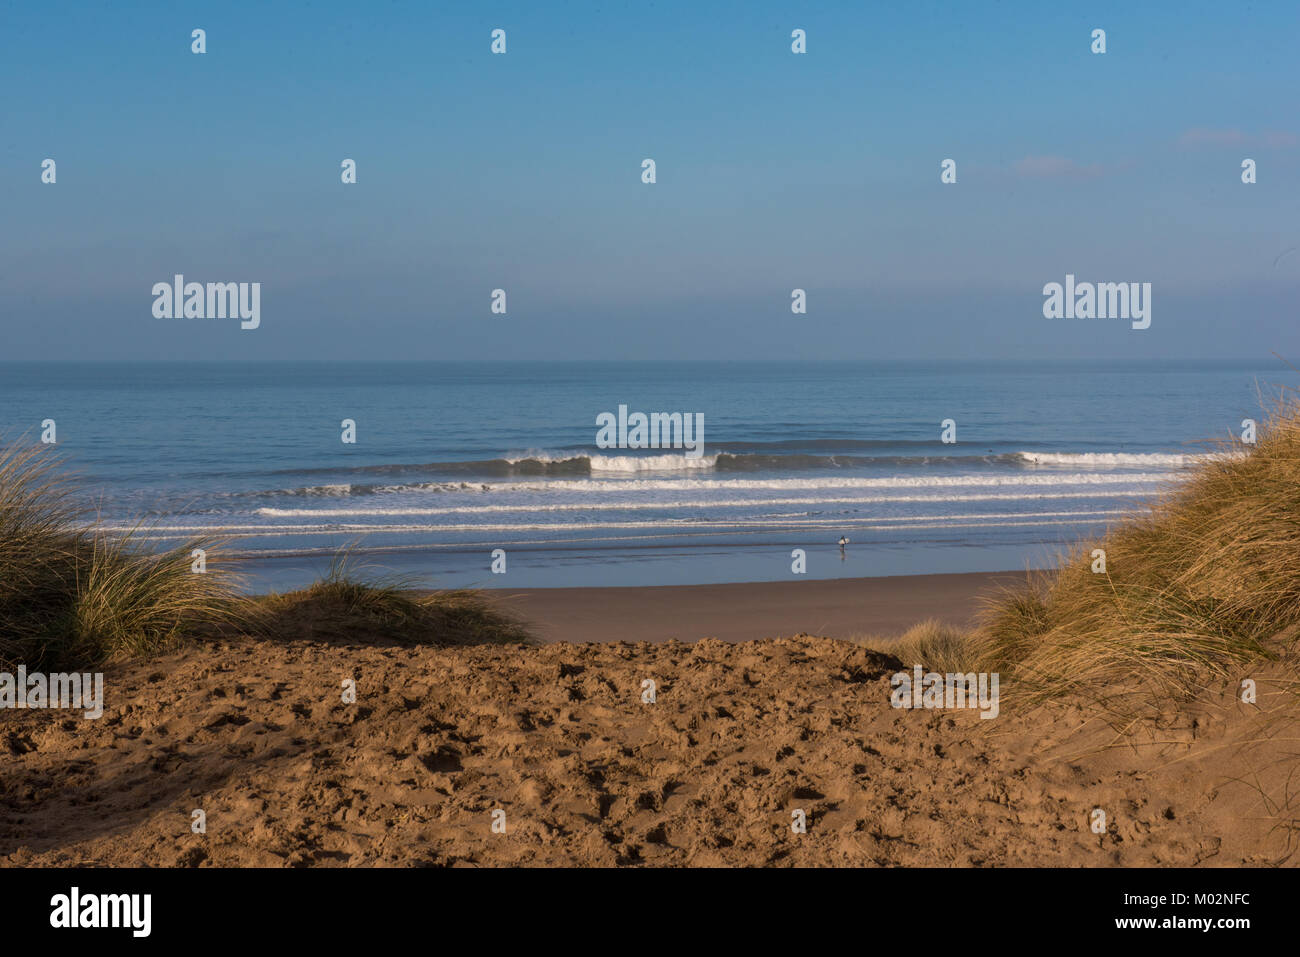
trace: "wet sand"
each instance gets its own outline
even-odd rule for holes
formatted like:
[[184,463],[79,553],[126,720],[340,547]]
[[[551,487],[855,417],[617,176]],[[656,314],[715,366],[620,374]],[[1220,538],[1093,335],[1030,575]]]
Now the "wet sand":
[[804,633],[829,637],[886,636],[899,634],[919,621],[932,618],[957,626],[970,626],[986,596],[996,593],[999,587],[1024,580],[1025,571],[680,586],[536,589],[519,591],[491,590],[509,611],[524,619],[539,640],[581,642],[696,640],[707,637],[733,642]]

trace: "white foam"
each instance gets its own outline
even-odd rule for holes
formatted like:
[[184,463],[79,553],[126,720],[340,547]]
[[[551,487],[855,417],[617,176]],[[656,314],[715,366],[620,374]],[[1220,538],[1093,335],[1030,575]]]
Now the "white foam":
[[595,453],[552,452],[543,450],[531,450],[522,454],[506,456],[503,460],[511,465],[518,465],[531,462],[548,465],[582,461],[587,461],[591,472],[619,472],[628,473],[706,469],[715,467],[718,455],[690,457],[684,453],[651,455],[606,455]]
[[587,453],[559,452],[554,452],[546,450],[529,450],[520,454],[504,456],[502,460],[512,465],[533,461],[539,463],[552,464],[577,461],[588,458]]
[[910,495],[878,495],[793,498],[771,498],[668,500],[640,502],[589,500],[551,504],[529,503],[478,506],[420,507],[401,505],[365,508],[258,508],[256,514],[267,517],[289,518],[294,517],[339,518],[358,517],[431,517],[449,515],[481,515],[509,513],[660,510],[680,510],[700,508],[740,508],[800,505],[809,506],[973,502],[1144,497],[1151,495],[1149,490],[1108,490],[1074,492]]
[[485,524],[421,524],[377,525],[358,523],[295,525],[232,525],[218,526],[196,525],[155,526],[142,533],[131,526],[102,526],[103,531],[134,532],[141,538],[155,538],[208,533],[242,537],[289,533],[300,535],[370,532],[374,533],[447,532],[492,532],[496,533],[617,530],[660,531],[665,535],[674,535],[684,528],[696,533],[721,530],[748,531],[810,528],[863,529],[968,527],[1011,527],[1028,524],[1055,525],[1130,513],[1122,509],[1106,510],[944,515],[878,516],[791,519],[766,517],[744,518],[737,521],[697,519],[555,523],[539,522]]
[[670,471],[712,469],[716,466],[717,455],[690,457],[683,453],[643,456],[617,456],[595,455],[590,456],[590,467],[592,472],[621,472]]
[[1026,488],[1079,485],[1116,485],[1138,483],[1154,484],[1176,480],[1182,477],[1173,472],[1113,474],[1086,472],[1041,474],[1014,472],[994,475],[916,475],[877,477],[811,477],[780,479],[731,478],[727,479],[682,478],[674,479],[558,479],[539,481],[525,480],[495,483],[489,487],[492,491],[519,490],[546,492],[603,492],[683,491],[755,489],[783,490],[978,487]]
[[1041,465],[1060,465],[1078,467],[1184,467],[1196,465],[1220,457],[1220,453],[1187,454],[1171,453],[1056,453],[1019,451],[1018,456],[1027,463]]
[[335,497],[346,496],[351,495],[353,485],[344,483],[308,487],[301,490],[299,494],[310,496]]

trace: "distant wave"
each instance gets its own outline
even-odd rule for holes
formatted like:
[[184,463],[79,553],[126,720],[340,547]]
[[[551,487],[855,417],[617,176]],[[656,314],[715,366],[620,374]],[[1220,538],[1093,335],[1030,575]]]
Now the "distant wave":
[[[954,446],[935,440],[870,440],[819,438],[769,441],[711,442],[706,444],[707,458],[764,458],[776,462],[793,460],[803,457],[823,462],[844,460],[844,456],[826,455],[831,452],[878,452],[885,449],[915,450],[932,448],[934,455],[869,455],[849,457],[864,462],[925,461],[997,458],[1012,461],[1015,454],[979,456],[954,456]],[[448,460],[416,463],[388,463],[355,467],[356,472],[381,474],[411,471],[507,473],[516,470],[560,471],[586,469],[593,458],[684,458],[682,451],[662,450],[662,454],[638,456],[608,455],[587,446],[564,446],[552,449],[530,449],[489,459]],[[309,474],[334,472],[333,468],[310,468],[306,469],[278,469],[269,474]],[[983,443],[984,447],[1014,447],[1015,441],[998,441]]]
[[429,493],[558,492],[623,494],[633,492],[773,490],[810,491],[816,490],[970,488],[1002,487],[1010,489],[1077,486],[1154,485],[1178,479],[1178,472],[1058,472],[1040,473],[1021,471],[996,474],[961,475],[923,474],[880,476],[812,476],[796,478],[632,478],[621,480],[598,478],[482,483],[423,482],[404,484],[335,484],[250,493],[237,493],[240,498],[285,496],[315,498],[330,498],[425,492]]
[[1015,454],[1024,462],[1037,465],[1059,465],[1075,467],[1182,467],[1191,466],[1220,457],[1223,453],[1182,454],[1174,453],[1062,453],[1021,451]]
[[757,507],[814,506],[819,510],[846,505],[856,506],[914,504],[944,504],[1000,501],[1017,503],[1031,501],[1139,498],[1151,495],[1149,490],[1104,490],[1099,491],[1034,493],[903,495],[892,496],[874,495],[847,497],[769,498],[672,500],[641,502],[598,500],[542,504],[471,505],[440,507],[396,505],[386,507],[258,508],[255,515],[271,518],[374,518],[491,515],[522,513],[586,513],[590,512],[681,511],[692,509],[752,509]]
[[776,471],[864,467],[889,467],[904,468],[940,464],[955,466],[986,464],[1018,465],[1021,461],[1016,454],[988,455],[876,456],[815,454],[807,452],[792,452],[783,454],[718,452],[693,458],[676,451],[672,453],[637,455],[612,455],[593,453],[558,455],[542,453],[478,463],[467,463],[485,473],[530,475],[535,474],[579,474],[690,471],[709,469],[720,471]]
[[779,516],[753,516],[734,519],[702,517],[664,521],[656,519],[565,522],[525,522],[457,524],[373,524],[367,523],[179,525],[156,525],[142,531],[126,523],[101,525],[101,530],[121,533],[128,532],[149,539],[208,533],[244,537],[253,537],[289,533],[297,535],[360,532],[391,533],[436,531],[486,533],[563,532],[606,530],[658,532],[667,537],[685,531],[696,533],[707,530],[738,530],[743,531],[830,528],[851,530],[867,529],[970,527],[1011,527],[1036,524],[1053,525],[1092,521],[1127,514],[1123,509],[1096,510],[849,517]]
[[706,455],[692,457],[680,452],[663,454],[638,456],[634,455],[583,455],[557,460],[530,458],[515,460],[506,460],[516,467],[528,463],[566,466],[575,465],[580,469],[584,464],[588,472],[623,472],[680,471],[715,468],[719,455]]
[[950,475],[917,473],[909,475],[872,476],[807,476],[796,478],[695,478],[631,479],[616,483],[606,480],[576,479],[513,483],[500,486],[484,486],[489,490],[495,489],[578,492],[634,492],[645,491],[767,489],[783,490],[972,487],[1054,487],[1074,485],[1123,485],[1141,483],[1156,484],[1179,478],[1176,472],[1151,473],[1064,472],[1044,473],[1019,471],[1002,473]]
[[314,497],[345,497],[417,491],[444,492],[487,492],[493,487],[484,483],[444,482],[423,482],[396,484],[363,484],[351,483],[333,484],[274,490],[230,493],[227,497],[243,498],[273,496]]
[[[781,453],[718,451],[694,458],[679,450],[639,454],[610,454],[579,450],[529,451],[501,458],[428,463],[423,465],[372,465],[349,468],[346,473],[365,477],[391,476],[402,485],[455,488],[460,484],[436,479],[501,479],[506,478],[608,476],[645,473],[760,472],[863,469],[893,469],[902,471],[939,468],[1018,470],[1038,466],[1063,466],[1079,469],[1124,468],[1183,468],[1216,457],[1212,454],[1022,451],[979,454],[938,454],[939,443],[912,443],[936,446],[936,455],[862,455],[799,451]],[[386,486],[363,482],[310,485],[312,495],[360,494]],[[801,443],[804,448],[829,444],[862,449],[871,443],[834,441]],[[322,470],[310,469],[295,473],[306,476]],[[907,443],[877,443],[896,447]],[[786,443],[770,443],[774,448]]]

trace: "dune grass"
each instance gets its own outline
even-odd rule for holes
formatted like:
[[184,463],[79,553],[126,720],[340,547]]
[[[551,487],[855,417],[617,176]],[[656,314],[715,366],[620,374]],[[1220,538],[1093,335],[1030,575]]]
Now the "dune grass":
[[237,617],[236,578],[221,565],[209,566],[206,575],[192,571],[193,549],[211,550],[218,542],[199,537],[163,551],[153,551],[141,541],[140,529],[120,535],[99,534],[86,527],[86,516],[73,499],[74,488],[57,455],[45,446],[15,443],[0,450],[0,662],[53,670],[94,666],[119,658],[146,655],[168,650],[195,633]]
[[[1256,446],[1223,443],[1187,477],[1095,542],[1082,543],[1065,555],[1054,573],[1027,581],[1023,587],[994,599],[969,645],[982,670],[995,670],[1012,677],[1022,694],[1036,700],[1073,693],[1105,701],[1134,691],[1164,699],[1194,695],[1209,682],[1236,679],[1250,664],[1275,657],[1285,648],[1280,634],[1300,621],[1300,403],[1285,397],[1262,428]],[[1095,550],[1104,550],[1105,571],[1094,571]]]
[[419,580],[380,573],[356,561],[353,546],[337,552],[325,577],[307,588],[293,593],[268,595],[256,601],[259,633],[275,637],[297,636],[342,641],[379,641],[410,645],[419,644],[456,645],[488,643],[521,643],[530,639],[525,628],[481,593],[473,590],[423,591]]
[[919,665],[928,671],[943,673],[967,673],[973,657],[970,633],[934,619],[927,619],[911,627],[899,637],[892,639],[868,639],[863,643],[872,649],[898,658],[907,670]]
[[[1153,702],[1183,699],[1200,693],[1208,684],[1246,677],[1250,667],[1277,657],[1294,644],[1294,626],[1300,623],[1300,402],[1289,396],[1278,404],[1253,447],[1223,442],[1185,477],[1095,541],[1081,542],[1062,556],[1055,571],[1028,573],[1024,584],[988,598],[977,628],[964,632],[933,621],[922,622],[897,639],[868,641],[871,647],[937,672],[997,671],[1019,699],[1031,703],[1065,695],[1079,695],[1116,710],[1125,701]],[[1093,571],[1098,548],[1105,552],[1105,571]]]
[[[220,540],[199,536],[160,551],[148,546],[145,527],[114,534],[94,528],[77,502],[73,480],[52,448],[20,440],[0,448],[0,668],[25,665],[32,670],[82,670],[120,659],[146,657],[170,651],[198,637],[251,631],[288,640],[301,637],[300,629],[345,640],[392,640],[401,643],[461,643],[525,640],[526,631],[477,592],[459,591],[417,594],[402,580],[363,577],[346,551],[336,558],[324,580],[299,593],[251,600],[241,594],[242,579],[220,555]],[[194,571],[193,550],[206,552],[206,571]]]

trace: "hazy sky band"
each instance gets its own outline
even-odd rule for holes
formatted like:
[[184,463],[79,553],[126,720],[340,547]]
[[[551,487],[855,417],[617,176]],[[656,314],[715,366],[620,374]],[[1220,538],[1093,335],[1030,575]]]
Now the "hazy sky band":
[[[1250,357],[1300,354],[1295,309],[1300,283],[1300,168],[1293,45],[1300,9],[1292,3],[1159,5],[1093,4],[1072,13],[1030,4],[795,7],[784,3],[458,6],[222,3],[60,6],[61,16],[9,3],[0,13],[0,75],[8,92],[0,126],[0,307],[8,358],[639,358]],[[1138,334],[1122,323],[1044,320],[1041,287],[1069,273],[1090,281],[1152,282],[1155,322]],[[263,324],[250,334],[229,323],[154,319],[150,286],[179,273],[200,282],[261,281]],[[790,315],[790,289],[808,290],[808,315]],[[508,316],[490,315],[489,293],[509,290]],[[509,53],[491,56],[489,32],[507,29]],[[940,161],[958,160],[958,184],[939,184]],[[792,28],[808,31],[808,54],[790,54]],[[358,184],[339,183],[342,159],[357,159]],[[1258,161],[1259,183],[1240,183],[1240,160]],[[190,54],[192,28],[207,30],[208,54]],[[57,185],[39,182],[44,157],[58,160]],[[1089,52],[1092,28],[1107,29],[1107,54]],[[658,183],[640,183],[642,158],[656,159]]]

